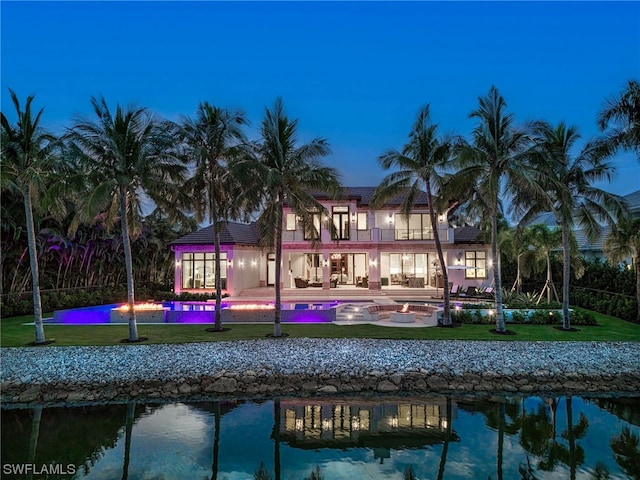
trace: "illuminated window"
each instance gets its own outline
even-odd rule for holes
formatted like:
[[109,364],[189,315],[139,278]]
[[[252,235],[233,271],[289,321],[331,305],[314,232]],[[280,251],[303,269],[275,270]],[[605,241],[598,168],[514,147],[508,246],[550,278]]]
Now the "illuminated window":
[[312,219],[310,224],[305,224],[304,231],[304,240],[315,240],[320,239],[321,223],[321,215],[318,213],[312,213]]
[[465,266],[468,267],[465,271],[465,279],[483,279],[487,278],[486,270],[487,260],[485,251],[465,251]]
[[288,231],[292,231],[296,230],[296,214],[294,213],[287,213],[286,216],[286,230]]
[[[183,253],[181,258],[182,272],[182,288],[187,289],[215,289],[215,253],[207,252],[194,252],[192,253]],[[226,288],[227,266],[227,252],[221,252],[220,260],[221,288]]]
[[357,229],[360,230],[367,230],[367,214],[368,213],[365,212],[361,213],[357,213]]
[[350,224],[349,211],[349,206],[335,206],[332,213],[334,228],[335,226],[335,233],[331,236],[335,240],[349,240],[349,228]]

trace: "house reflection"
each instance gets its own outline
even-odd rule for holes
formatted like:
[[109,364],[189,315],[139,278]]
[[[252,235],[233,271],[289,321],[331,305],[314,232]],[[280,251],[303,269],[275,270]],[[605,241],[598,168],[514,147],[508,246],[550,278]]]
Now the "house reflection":
[[[285,399],[281,401],[280,439],[293,447],[302,449],[368,447],[379,453],[392,449],[405,449],[418,448],[443,442],[447,428],[457,416],[457,409],[453,406],[451,416],[447,418],[446,399],[442,397],[422,400],[397,398],[388,400],[346,399]],[[453,431],[448,440],[459,441],[459,437]],[[376,458],[388,458],[388,455],[379,454]]]

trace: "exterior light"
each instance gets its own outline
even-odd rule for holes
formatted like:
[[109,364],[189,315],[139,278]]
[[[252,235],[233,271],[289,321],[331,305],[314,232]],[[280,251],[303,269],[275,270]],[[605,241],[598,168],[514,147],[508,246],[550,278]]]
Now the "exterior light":
[[251,264],[253,268],[254,266],[254,269],[257,265],[257,261],[256,260],[252,260]]
[[377,261],[376,259],[372,259],[369,261],[369,265],[372,267],[376,267],[377,265]]
[[389,224],[393,223],[393,214],[389,214],[388,221]]
[[355,222],[356,220],[356,214],[354,213],[352,213],[351,218],[352,222]]
[[239,262],[239,267],[242,268],[244,267],[244,262],[245,261],[241,260]]

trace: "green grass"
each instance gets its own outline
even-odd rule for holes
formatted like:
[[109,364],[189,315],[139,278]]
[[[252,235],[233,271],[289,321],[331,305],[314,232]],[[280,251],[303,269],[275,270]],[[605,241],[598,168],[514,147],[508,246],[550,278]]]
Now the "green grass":
[[[564,332],[547,325],[507,325],[508,330],[516,332],[516,335],[503,336],[490,333],[491,325],[464,325],[459,328],[399,328],[370,325],[339,326],[330,324],[311,324],[301,325],[283,324],[282,331],[292,337],[329,338],[421,339],[448,340],[552,341],[640,341],[640,325],[592,312],[600,326],[580,326],[578,332]],[[138,325],[140,337],[148,337],[147,344],[202,342],[263,339],[274,330],[272,324],[225,324],[229,331],[214,333],[204,331],[211,325]],[[45,325],[45,333],[48,340],[55,340],[54,346],[117,345],[129,335],[127,325],[76,326]],[[34,327],[23,323],[34,321],[31,315],[0,320],[0,346],[5,347],[25,346],[34,340]]]

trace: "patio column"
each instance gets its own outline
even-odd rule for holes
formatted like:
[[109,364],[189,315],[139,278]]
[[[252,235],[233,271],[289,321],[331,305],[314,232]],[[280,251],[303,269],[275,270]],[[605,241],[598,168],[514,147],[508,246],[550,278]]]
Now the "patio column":
[[369,290],[381,290],[380,273],[380,256],[378,251],[374,250],[369,253]]

